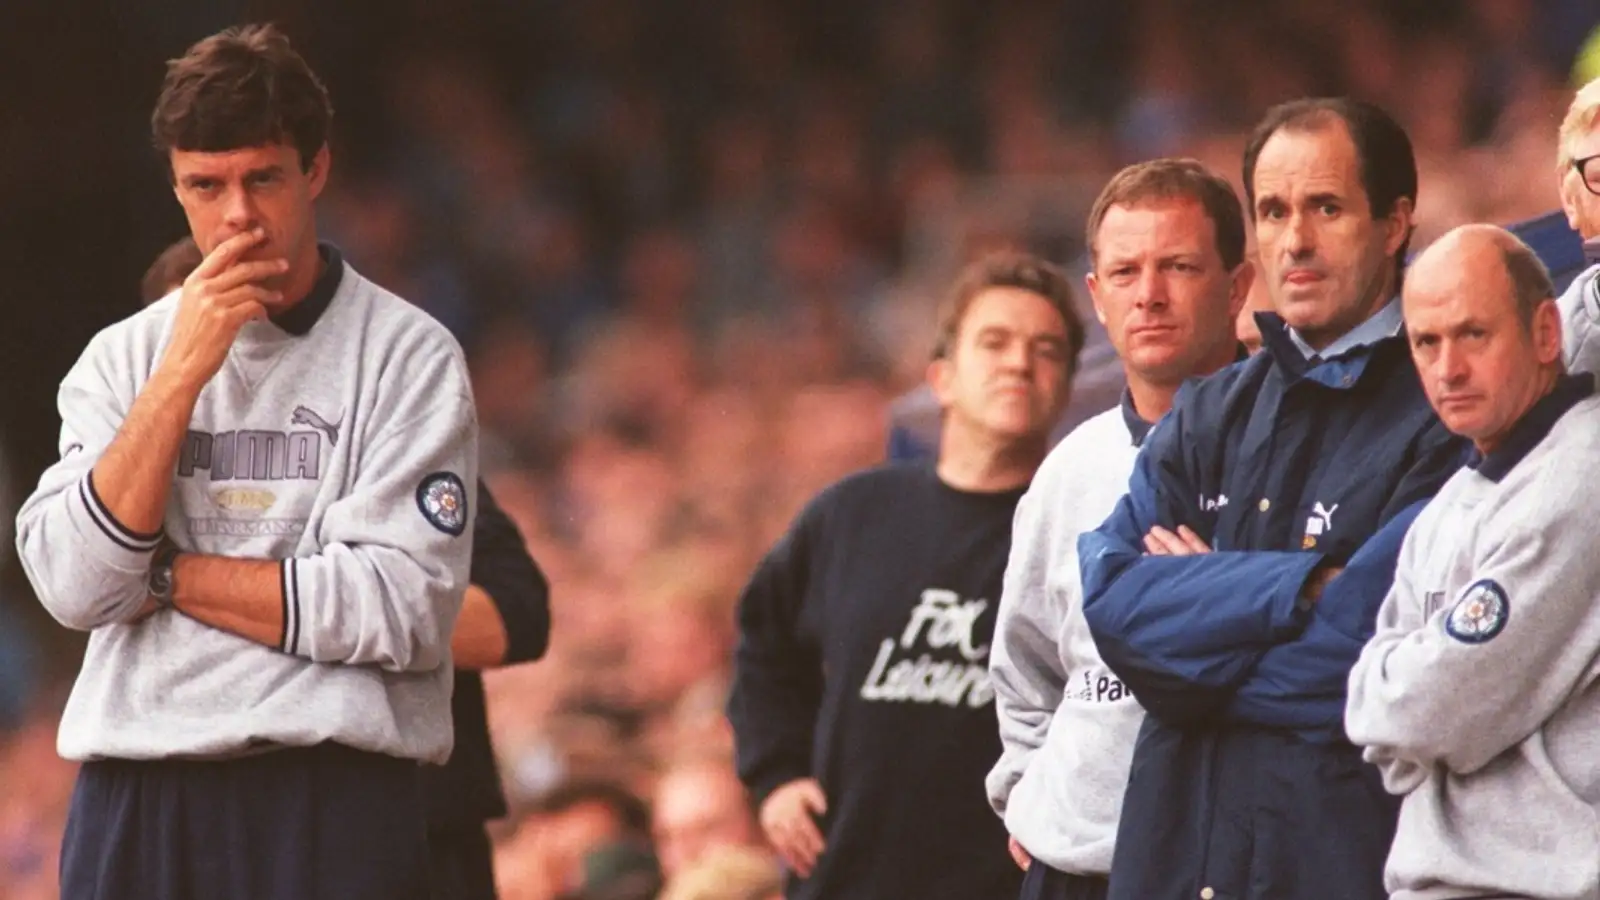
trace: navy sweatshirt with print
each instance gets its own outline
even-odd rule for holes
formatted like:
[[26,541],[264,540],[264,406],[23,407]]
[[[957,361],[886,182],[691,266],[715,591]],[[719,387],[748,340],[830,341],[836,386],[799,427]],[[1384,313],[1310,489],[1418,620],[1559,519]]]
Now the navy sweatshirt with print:
[[736,736],[739,772],[758,802],[789,780],[817,777],[829,804],[819,824],[827,846],[810,878],[790,880],[787,897],[838,900],[901,897],[929,900],[1016,896],[1022,875],[1007,854],[1005,829],[988,808],[983,779],[1000,752],[987,660],[1015,510],[1023,490],[983,494],[958,491],[940,481],[928,464],[882,466],[841,480],[811,502],[754,573],[740,601],[736,675],[728,711]]

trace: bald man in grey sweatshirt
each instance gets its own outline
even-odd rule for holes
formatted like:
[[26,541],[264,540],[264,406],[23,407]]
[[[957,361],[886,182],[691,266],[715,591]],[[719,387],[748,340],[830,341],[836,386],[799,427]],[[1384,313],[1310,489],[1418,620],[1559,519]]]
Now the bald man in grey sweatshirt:
[[1459,898],[1600,899],[1600,764],[1595,725],[1600,719],[1596,658],[1600,648],[1600,565],[1592,527],[1600,496],[1600,405],[1592,375],[1565,375],[1560,317],[1548,273],[1529,249],[1498,227],[1469,225],[1440,239],[1411,267],[1404,290],[1404,313],[1414,358],[1431,401],[1448,429],[1473,441],[1477,452],[1416,519],[1402,547],[1392,590],[1379,613],[1376,632],[1351,673],[1346,721],[1349,736],[1382,771],[1387,789],[1405,797],[1385,876],[1386,887],[1397,900],[1455,900]]

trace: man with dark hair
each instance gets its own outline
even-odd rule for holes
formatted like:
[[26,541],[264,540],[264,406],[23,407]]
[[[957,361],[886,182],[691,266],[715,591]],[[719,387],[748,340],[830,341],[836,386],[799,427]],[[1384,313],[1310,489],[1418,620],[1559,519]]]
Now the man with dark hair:
[[1087,242],[1094,270],[1086,277],[1094,307],[1123,361],[1128,386],[1120,405],[1083,423],[1051,451],[1019,505],[990,660],[1003,754],[988,776],[989,800],[1012,834],[1013,852],[1026,871],[1023,900],[1100,900],[1105,894],[1122,795],[1142,713],[1133,696],[1098,657],[1082,615],[1076,543],[1080,534],[1101,524],[1125,491],[1139,446],[1153,423],[1165,415],[1184,380],[1216,371],[1239,358],[1233,323],[1252,282],[1252,268],[1244,258],[1245,233],[1240,202],[1228,182],[1191,160],[1163,159],[1127,167],[1109,181],[1089,215]]
[[1147,712],[1136,744],[1112,862],[1109,896],[1118,900],[1189,897],[1306,900],[1384,898],[1382,873],[1398,806],[1343,732],[1347,678],[1390,585],[1400,541],[1416,512],[1461,463],[1465,447],[1435,417],[1412,364],[1396,295],[1416,192],[1416,169],[1405,132],[1378,108],[1349,100],[1303,100],[1270,110],[1250,140],[1244,167],[1262,272],[1277,312],[1257,314],[1263,349],[1247,361],[1179,390],[1169,414],[1148,434],[1124,495],[1107,521],[1078,540],[1086,619],[1099,655]]
[[1057,268],[1027,255],[1009,253],[978,260],[959,277],[943,318],[928,378],[944,410],[937,462],[890,464],[844,479],[816,497],[762,562],[741,596],[734,682],[727,710],[735,733],[738,774],[754,795],[762,828],[791,868],[789,898],[958,900],[1014,895],[1022,879],[1007,855],[1005,831],[985,807],[981,781],[1000,749],[994,728],[988,653],[1016,504],[1048,449],[1049,432],[1067,398],[1082,327],[1073,311],[1071,284]]
[[425,898],[430,895],[425,816],[417,763],[443,763],[452,752],[450,637],[468,585],[475,506],[466,489],[477,480],[477,422],[465,362],[448,332],[408,303],[362,277],[316,237],[313,204],[328,179],[330,104],[320,82],[279,31],[253,25],[214,34],[171,63],[151,122],[202,261],[176,292],[98,334],[60,386],[61,460],[46,471],[17,518],[19,555],[41,601],[58,622],[90,634],[82,668],[63,716],[58,741],[62,756],[82,763],[62,845],[62,896],[109,900],[202,897],[283,900],[315,896]]
[[[490,739],[481,671],[539,659],[548,647],[550,631],[549,584],[532,557],[517,524],[501,509],[481,477],[476,486],[477,513],[474,519],[470,582],[450,640],[454,671],[451,705],[455,746],[447,765],[422,767],[435,900],[493,900],[495,893],[492,851],[485,830],[486,823],[508,811]],[[191,237],[183,237],[160,253],[140,282],[145,306],[177,290],[202,259]]]
[[1351,673],[1347,723],[1350,736],[1381,770],[1388,789],[1404,796],[1398,831],[1387,862],[1386,885],[1394,898],[1509,897],[1549,900],[1594,896],[1600,881],[1600,836],[1595,827],[1597,772],[1593,742],[1600,707],[1595,660],[1600,651],[1600,556],[1594,553],[1593,514],[1600,500],[1599,402],[1591,373],[1567,375],[1562,357],[1562,325],[1550,276],[1532,250],[1498,226],[1468,225],[1447,233],[1419,256],[1405,285],[1404,308],[1412,353],[1430,399],[1445,425],[1475,445],[1471,465],[1455,474],[1417,519],[1402,545],[1392,591],[1381,606],[1376,631]]

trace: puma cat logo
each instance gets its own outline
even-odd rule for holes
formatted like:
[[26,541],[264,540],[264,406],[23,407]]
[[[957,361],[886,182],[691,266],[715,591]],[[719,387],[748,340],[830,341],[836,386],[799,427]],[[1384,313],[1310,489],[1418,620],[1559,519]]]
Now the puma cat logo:
[[327,436],[331,446],[337,446],[339,430],[342,424],[342,418],[340,423],[329,423],[316,412],[304,406],[297,406],[293,411],[290,424],[304,424],[321,431]]

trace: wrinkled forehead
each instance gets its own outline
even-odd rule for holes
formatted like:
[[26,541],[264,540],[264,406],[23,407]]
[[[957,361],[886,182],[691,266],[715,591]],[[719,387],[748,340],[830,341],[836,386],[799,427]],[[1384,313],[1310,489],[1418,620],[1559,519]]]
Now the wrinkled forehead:
[[1177,252],[1200,252],[1215,247],[1216,226],[1199,200],[1185,195],[1136,200],[1126,204],[1116,204],[1108,208],[1097,233],[1097,252],[1103,259],[1139,255],[1154,251]]
[[1329,194],[1349,199],[1365,199],[1359,152],[1343,121],[1333,120],[1288,126],[1271,135],[1263,146],[1256,165],[1254,181],[1258,204],[1262,198],[1286,200]]
[[1408,271],[1402,294],[1402,308],[1408,327],[1414,330],[1444,331],[1471,321],[1490,323],[1516,314],[1516,299],[1514,289],[1503,267],[1479,253],[1498,254],[1497,248],[1487,247],[1472,253],[1455,253],[1424,260]]

